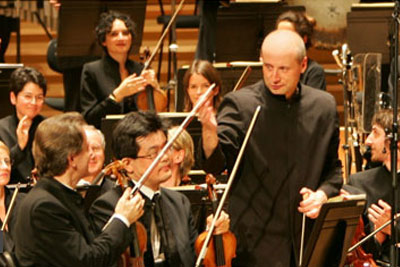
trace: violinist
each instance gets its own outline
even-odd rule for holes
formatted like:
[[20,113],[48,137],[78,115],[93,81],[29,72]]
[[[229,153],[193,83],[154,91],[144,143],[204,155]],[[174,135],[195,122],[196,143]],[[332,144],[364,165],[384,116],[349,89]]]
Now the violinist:
[[82,113],[86,121],[99,129],[102,118],[109,114],[119,114],[128,112],[138,110],[136,101],[128,101],[127,97],[134,95],[144,90],[146,85],[150,85],[154,88],[160,89],[153,70],[146,70],[141,74],[143,67],[140,63],[130,60],[129,55],[132,49],[133,40],[135,37],[134,29],[135,25],[129,16],[113,11],[101,15],[100,20],[96,28],[96,32],[98,41],[105,53],[103,57],[99,60],[85,64],[82,71],[81,86],[81,103]]
[[[366,208],[363,214],[364,228],[365,234],[368,234],[389,220],[391,216],[391,208],[390,204],[392,200],[392,186],[391,165],[390,140],[388,136],[392,131],[393,115],[393,111],[388,109],[384,109],[378,111],[374,116],[372,120],[372,130],[366,141],[366,145],[371,146],[371,160],[375,162],[381,162],[382,165],[365,171],[356,173],[350,176],[348,183],[344,189],[353,194],[353,187],[365,193],[367,197],[367,201]],[[391,229],[390,224],[363,245],[365,252],[371,253],[376,261],[390,262]],[[400,157],[398,157],[398,169],[400,166]]]
[[6,117],[0,119],[0,140],[4,142],[10,149],[11,158],[13,161],[10,183],[27,183],[27,177],[29,177],[34,166],[32,154],[32,143],[36,129],[44,118],[40,113],[42,109],[47,89],[47,83],[43,75],[36,69],[29,67],[17,68],[11,75],[10,82],[10,101],[15,108],[13,113]]
[[96,236],[89,224],[89,220],[84,213],[82,196],[75,190],[77,182],[80,178],[87,175],[89,157],[92,152],[88,144],[83,128],[86,124],[82,116],[77,113],[66,113],[45,119],[39,126],[36,132],[33,147],[33,152],[38,172],[39,180],[34,187],[26,196],[19,206],[14,233],[15,253],[19,266],[80,266],[84,267],[93,266],[111,266],[123,252],[131,241],[129,227],[134,222],[142,215],[144,202],[140,196],[130,197],[130,189],[126,190],[113,211],[113,215],[109,222],[100,234]]
[[202,149],[195,158],[207,172],[218,174],[226,169],[231,170],[235,161],[250,122],[257,106],[261,106],[260,114],[255,125],[230,194],[228,209],[232,222],[232,230],[238,240],[237,256],[233,261],[232,266],[249,266],[253,267],[266,266],[298,266],[303,212],[310,219],[306,220],[306,238],[310,233],[313,219],[319,215],[320,208],[327,198],[338,194],[342,184],[341,165],[337,152],[339,143],[339,127],[335,99],[329,94],[321,90],[316,90],[300,82],[300,77],[307,67],[307,60],[305,46],[301,37],[296,32],[285,30],[277,30],[269,34],[264,40],[261,50],[260,60],[263,64],[263,80],[226,95],[220,105],[217,117],[214,115],[212,102],[203,107],[199,114],[202,125]]
[[193,107],[197,102],[202,94],[204,94],[210,85],[214,83],[216,84],[216,88],[213,93],[213,105],[216,111],[221,101],[220,91],[222,87],[222,83],[220,75],[210,62],[203,60],[195,60],[186,72],[183,79],[184,91],[185,96],[184,111],[191,111]]
[[[10,156],[10,152],[8,148],[4,143],[0,141],[0,216],[1,224],[3,224],[10,205],[13,192],[6,187],[10,179],[12,161]],[[11,212],[10,217],[7,224],[6,229],[3,233],[3,238],[4,250],[10,252],[14,251],[13,232],[15,226],[16,218],[16,210],[14,205],[14,208]],[[16,199],[16,203],[19,203],[23,198],[24,193],[18,193]]]
[[[182,194],[160,186],[160,184],[168,180],[171,175],[171,155],[169,150],[156,166],[140,189],[140,193],[145,200],[144,214],[140,219],[147,230],[148,242],[147,249],[144,255],[144,263],[145,267],[154,266],[181,266],[192,267],[195,261],[194,244],[198,233],[195,229],[189,200]],[[117,125],[113,133],[113,152],[115,157],[123,162],[130,183],[137,182],[167,142],[167,128],[159,116],[152,112],[132,112],[125,116]],[[122,193],[121,188],[115,188],[100,196],[92,205],[90,213],[98,231],[101,229],[111,215],[117,199]],[[222,233],[227,231],[229,227],[229,218],[224,212],[218,220],[216,233]]]

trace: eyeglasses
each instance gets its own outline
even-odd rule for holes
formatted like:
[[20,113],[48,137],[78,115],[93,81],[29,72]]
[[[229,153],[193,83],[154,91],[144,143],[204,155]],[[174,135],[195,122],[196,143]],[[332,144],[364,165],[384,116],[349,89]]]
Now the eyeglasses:
[[[146,155],[141,156],[137,156],[136,158],[140,158],[152,160],[155,159],[161,150],[161,149],[159,150]],[[166,152],[166,153],[170,153],[172,150],[172,145]]]
[[24,100],[24,101],[28,102],[32,102],[32,100],[35,100],[36,103],[43,103],[44,101],[44,97],[45,96],[41,95],[34,96],[30,94],[23,94],[21,95]]
[[4,159],[0,159],[0,166],[4,164],[8,167],[10,167],[12,164],[12,162],[10,158],[2,158]]

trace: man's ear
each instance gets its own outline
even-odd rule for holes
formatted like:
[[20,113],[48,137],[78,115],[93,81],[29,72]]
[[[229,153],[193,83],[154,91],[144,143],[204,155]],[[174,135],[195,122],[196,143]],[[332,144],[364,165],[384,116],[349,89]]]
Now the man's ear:
[[12,105],[16,105],[17,100],[16,102],[16,96],[14,92],[10,92],[10,101]]
[[135,160],[131,158],[126,157],[121,160],[123,164],[125,169],[128,173],[133,173],[134,171],[134,167],[135,169],[134,164]]
[[75,156],[73,155],[68,155],[67,159],[68,161],[68,166],[72,168],[76,168],[77,165],[75,161]]
[[301,65],[301,73],[304,73],[305,72],[307,68],[307,65],[308,59],[306,55],[302,60]]

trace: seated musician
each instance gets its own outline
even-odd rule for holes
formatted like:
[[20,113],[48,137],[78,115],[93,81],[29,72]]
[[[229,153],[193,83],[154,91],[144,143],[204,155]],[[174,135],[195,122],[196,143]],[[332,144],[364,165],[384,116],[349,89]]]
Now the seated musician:
[[[90,125],[84,127],[84,129],[89,146],[93,153],[92,153],[88,163],[88,175],[79,180],[78,185],[79,186],[89,185],[93,183],[95,179],[103,169],[105,160],[105,138],[102,132],[94,127]],[[114,184],[109,178],[103,178],[97,182],[97,185],[100,185],[102,193],[103,193],[112,188]]]
[[215,110],[218,108],[221,98],[219,94],[221,90],[222,84],[221,78],[218,72],[211,63],[205,60],[195,60],[190,67],[186,72],[183,79],[184,90],[185,96],[185,102],[184,111],[191,111],[201,96],[201,95],[205,93],[209,87],[214,83],[216,84],[216,88],[214,90],[214,94],[213,103]]
[[[0,141],[0,214],[1,226],[3,226],[4,221],[10,205],[13,192],[6,187],[10,179],[12,161],[10,157],[10,152],[8,148],[4,143]],[[12,232],[15,226],[16,216],[16,211],[14,203],[14,208],[11,212],[9,217],[8,222],[3,233],[3,249],[10,252],[14,250],[14,244],[12,234]],[[22,200],[23,196],[22,192],[17,194],[16,198],[15,203],[18,203]]]
[[20,182],[27,183],[27,177],[31,175],[31,171],[34,165],[31,149],[34,136],[36,129],[44,118],[40,114],[46,93],[47,87],[46,81],[43,75],[35,69],[30,67],[22,67],[13,72],[10,79],[10,101],[15,108],[13,114],[3,118],[0,121],[0,139],[9,147],[11,158],[13,162],[10,183],[12,184]]
[[[312,36],[316,22],[314,18],[308,17],[304,12],[288,11],[279,16],[276,22],[276,29],[282,29],[294,31],[298,33],[302,38],[305,44],[307,51],[312,45]],[[304,73],[302,73],[300,80],[302,83],[317,89],[326,90],[326,83],[324,70],[322,66],[313,60],[308,57],[307,62],[307,67]]]
[[128,112],[138,110],[137,106],[135,101],[129,101],[125,99],[145,89],[146,85],[150,85],[155,88],[159,88],[159,86],[153,70],[147,70],[141,75],[143,67],[140,63],[130,60],[129,55],[132,49],[134,35],[134,22],[127,15],[112,11],[102,14],[99,23],[96,28],[96,32],[98,41],[105,53],[103,57],[99,60],[85,64],[82,71],[81,86],[81,102],[82,114],[87,122],[99,128],[102,118],[109,114],[119,114]]
[[39,180],[35,186],[26,196],[18,207],[16,224],[14,228],[15,253],[19,266],[80,266],[84,267],[93,266],[111,266],[128,246],[132,239],[130,233],[129,226],[142,215],[144,202],[139,195],[131,198],[129,189],[125,191],[112,211],[113,215],[106,227],[96,236],[89,224],[89,220],[84,214],[82,196],[74,190],[80,178],[88,175],[88,162],[92,152],[88,144],[83,128],[86,124],[82,116],[77,113],[66,113],[45,119],[37,129],[33,145],[33,153],[38,172]]
[[[194,146],[192,138],[189,133],[185,129],[177,138],[174,142],[172,146],[171,157],[171,177],[167,181],[162,183],[161,186],[168,187],[174,187],[182,185],[187,185],[191,183],[191,180],[188,174],[194,164]],[[174,126],[168,129],[168,138],[171,138],[176,132],[179,126]]]
[[[369,135],[365,144],[371,147],[371,160],[377,162],[381,162],[383,165],[361,172],[355,173],[349,177],[348,185],[344,185],[344,190],[353,193],[365,192],[367,197],[367,202],[363,217],[365,228],[365,232],[367,235],[390,219],[391,215],[392,183],[391,171],[390,138],[387,136],[392,132],[393,115],[392,110],[380,110],[374,116],[372,120],[372,131]],[[368,253],[372,253],[375,260],[380,260],[386,262],[390,262],[391,229],[389,225],[367,242],[364,246],[364,250]],[[398,159],[398,169],[400,166],[400,156]]]
[[[195,257],[194,252],[194,243],[197,236],[191,212],[190,201],[182,194],[160,186],[160,184],[168,180],[171,175],[171,158],[170,151],[163,156],[161,160],[150,173],[140,190],[145,200],[144,214],[140,219],[146,228],[148,237],[147,250],[144,254],[144,266],[154,266],[154,262],[159,266],[183,266],[190,267],[194,266]],[[152,112],[133,112],[125,116],[118,124],[113,133],[113,152],[115,157],[123,162],[129,179],[129,183],[136,183],[147,169],[167,142],[167,129],[160,117]],[[112,214],[116,201],[123,191],[119,188],[115,188],[100,196],[92,205],[90,213],[98,232]],[[229,227],[229,219],[226,213],[222,213],[218,220],[216,233],[222,233],[227,231]],[[154,214],[151,210],[154,205]]]

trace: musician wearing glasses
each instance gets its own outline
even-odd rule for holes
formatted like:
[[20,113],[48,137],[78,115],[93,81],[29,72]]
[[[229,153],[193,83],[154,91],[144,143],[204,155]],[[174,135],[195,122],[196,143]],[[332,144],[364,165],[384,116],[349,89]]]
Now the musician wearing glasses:
[[23,183],[27,183],[27,177],[31,175],[31,171],[34,167],[34,163],[31,150],[35,132],[38,126],[44,118],[39,114],[42,109],[47,88],[46,80],[42,74],[36,69],[29,67],[22,67],[13,72],[10,79],[10,100],[14,108],[14,113],[0,120],[0,139],[9,147],[11,158],[13,162],[10,184],[19,182]]
[[[140,191],[145,201],[144,214],[139,220],[145,227],[147,231],[147,250],[144,254],[144,266],[178,266],[193,267],[195,262],[194,243],[198,234],[195,228],[189,200],[183,194],[160,186],[160,184],[171,178],[171,150],[169,150],[151,172]],[[128,176],[130,186],[136,183],[167,143],[167,127],[160,117],[152,112],[132,112],[125,116],[118,124],[113,133],[113,152],[115,157],[123,162]],[[100,196],[93,204],[90,211],[97,230],[100,231],[111,215],[117,200],[122,193],[121,188],[115,188]],[[226,232],[229,228],[229,218],[225,212],[217,221],[216,233]]]

